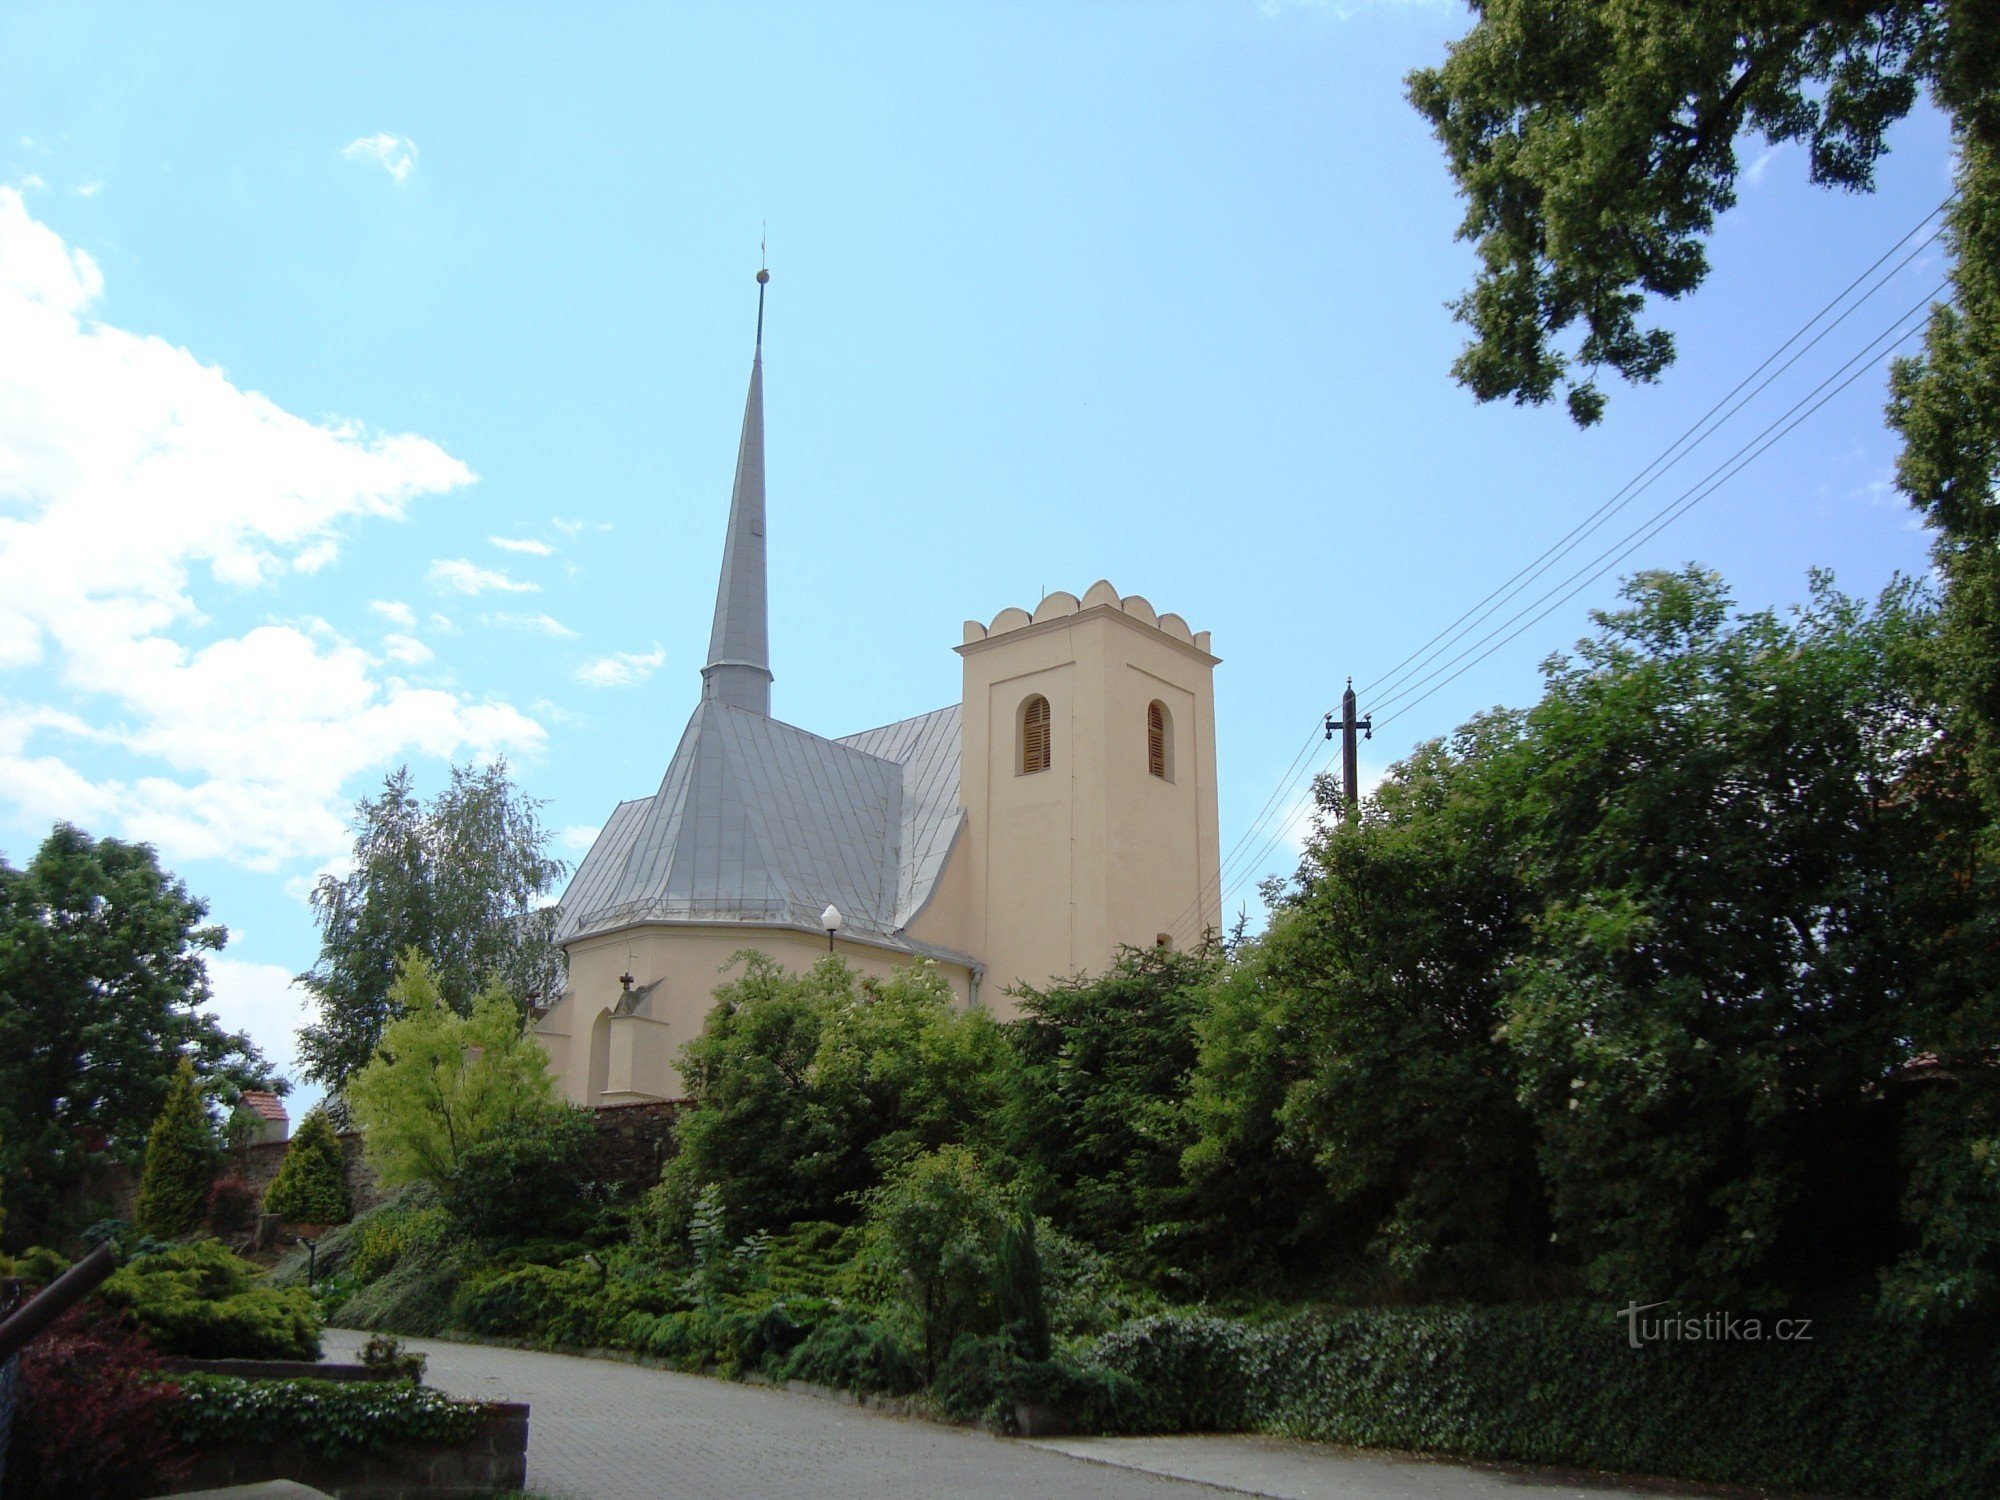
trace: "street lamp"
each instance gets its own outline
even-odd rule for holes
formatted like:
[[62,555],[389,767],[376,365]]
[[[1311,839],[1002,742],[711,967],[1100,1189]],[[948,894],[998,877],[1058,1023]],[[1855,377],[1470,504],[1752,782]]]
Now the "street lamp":
[[843,924],[842,913],[830,902],[821,915],[821,922],[827,932],[829,955],[835,952],[835,936]]

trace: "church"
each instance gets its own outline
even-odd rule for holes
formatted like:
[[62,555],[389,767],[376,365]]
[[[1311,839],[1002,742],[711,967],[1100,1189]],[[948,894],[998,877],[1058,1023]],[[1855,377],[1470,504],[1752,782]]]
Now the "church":
[[1009,1018],[1017,1008],[1009,989],[1105,970],[1122,946],[1190,945],[1219,924],[1218,811],[1210,635],[1103,581],[963,625],[961,701],[879,727],[830,739],[773,718],[767,599],[762,336],[766,273],[760,270],[757,332],[701,693],[657,790],[614,808],[562,895],[557,936],[568,957],[568,986],[534,1024],[566,1099],[594,1107],[683,1097],[676,1056],[700,1031],[734,955],[751,948],[800,971],[832,951],[865,976],[933,963],[963,1002]]

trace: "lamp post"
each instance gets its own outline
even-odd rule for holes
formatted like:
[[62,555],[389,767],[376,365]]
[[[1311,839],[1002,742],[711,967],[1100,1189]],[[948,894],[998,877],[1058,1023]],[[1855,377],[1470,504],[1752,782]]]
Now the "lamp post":
[[843,924],[843,916],[834,905],[829,903],[821,915],[821,922],[827,933],[829,954],[835,953],[835,937]]

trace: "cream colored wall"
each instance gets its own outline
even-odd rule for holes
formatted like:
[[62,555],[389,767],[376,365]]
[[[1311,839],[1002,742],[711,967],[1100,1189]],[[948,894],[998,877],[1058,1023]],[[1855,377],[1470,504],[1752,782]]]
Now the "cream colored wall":
[[[1177,616],[1157,617],[1145,600],[1099,583],[1080,600],[1066,593],[1048,596],[1033,615],[1006,610],[987,628],[970,622],[960,651],[964,664],[962,797],[969,816],[962,854],[968,879],[967,949],[986,965],[985,1000],[1002,1017],[1017,1010],[1003,988],[1105,969],[1121,945],[1145,947],[1167,932],[1176,946],[1190,946],[1220,920],[1212,674],[1216,659]],[[1049,770],[1022,775],[1018,760],[1018,713],[1025,698],[1037,692],[1051,704],[1052,752]],[[1149,775],[1146,707],[1157,698],[1171,711],[1173,779]]]
[[[789,970],[802,971],[827,954],[825,936],[767,927],[657,923],[580,939],[568,945],[569,983],[564,996],[535,1027],[563,1097],[577,1104],[592,1105],[685,1097],[675,1060],[682,1048],[700,1032],[713,1003],[713,990],[741,971],[733,956],[746,948],[761,951]],[[917,959],[860,942],[838,941],[835,950],[861,974],[884,978]],[[638,987],[663,980],[628,1016],[613,1014],[622,993],[619,976],[630,970]],[[960,999],[970,997],[970,973],[960,965],[939,965]]]

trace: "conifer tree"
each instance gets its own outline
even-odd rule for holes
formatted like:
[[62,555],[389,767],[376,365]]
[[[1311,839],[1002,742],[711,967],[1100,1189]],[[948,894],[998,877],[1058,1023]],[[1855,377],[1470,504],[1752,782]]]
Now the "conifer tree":
[[308,1113],[291,1141],[278,1175],[266,1192],[264,1210],[294,1224],[333,1224],[346,1221],[352,1214],[351,1201],[345,1179],[343,1152],[331,1122],[324,1110],[316,1108]]
[[214,1132],[191,1061],[183,1057],[161,1111],[149,1133],[135,1211],[135,1224],[139,1232],[161,1238],[174,1238],[195,1232],[204,1222],[207,1192],[214,1169],[216,1146]]

